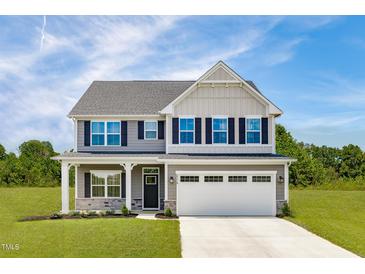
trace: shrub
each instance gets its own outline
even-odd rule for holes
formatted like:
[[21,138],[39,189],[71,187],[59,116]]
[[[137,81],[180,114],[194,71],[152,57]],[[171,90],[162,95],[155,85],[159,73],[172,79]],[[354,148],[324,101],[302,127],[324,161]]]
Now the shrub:
[[95,211],[88,211],[88,216],[98,216],[97,212]]
[[282,215],[283,216],[291,216],[292,214],[291,210],[287,202],[285,202],[282,207],[281,209]]
[[166,215],[164,216],[171,217],[173,216],[172,210],[170,208],[166,208],[164,214]]
[[98,213],[99,216],[101,217],[106,215],[106,211],[102,210],[101,209]]
[[115,210],[111,209],[109,210],[108,210],[104,213],[107,215],[114,215],[115,214]]
[[62,219],[63,215],[61,214],[62,213],[57,212],[53,213],[50,217],[50,219]]
[[127,207],[125,206],[127,205],[123,205],[121,211],[124,216],[128,216],[129,215],[129,211]]
[[78,211],[72,211],[72,213],[71,211],[69,215],[72,216],[80,216],[80,212]]
[[88,214],[88,212],[86,211],[81,211],[80,213],[81,217],[86,218],[87,218]]

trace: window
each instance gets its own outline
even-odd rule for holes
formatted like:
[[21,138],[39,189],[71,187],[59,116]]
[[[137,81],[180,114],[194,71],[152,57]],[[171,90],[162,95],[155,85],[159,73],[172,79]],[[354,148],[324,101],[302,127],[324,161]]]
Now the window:
[[247,182],[247,176],[229,176],[228,179],[229,182]]
[[120,145],[120,122],[107,122],[107,145]]
[[144,174],[159,174],[159,169],[157,168],[144,168],[143,171]]
[[105,143],[105,126],[104,122],[92,122],[92,145],[104,145]]
[[96,172],[92,173],[92,183],[91,181],[92,189],[92,197],[112,198],[116,198],[121,196],[121,174],[119,173],[101,172]]
[[204,176],[204,182],[223,182],[223,176]]
[[246,129],[247,135],[247,143],[250,144],[260,144],[261,140],[260,141],[261,125],[261,119],[259,118],[248,118],[247,121],[247,131]]
[[194,127],[195,127],[193,118],[180,118],[179,126],[180,132],[180,143],[183,144],[193,144],[194,142]]
[[227,118],[213,118],[213,143],[224,144],[228,143],[227,142]]
[[252,176],[252,181],[255,182],[271,182],[271,176]]
[[180,182],[199,182],[199,176],[180,176]]
[[110,145],[108,146],[115,145],[120,145],[120,140],[121,136],[120,130],[121,130],[120,126],[120,122],[112,122],[114,121],[109,122],[101,121],[102,122],[96,121],[98,122],[92,122],[91,133],[92,137],[92,145],[97,146]]
[[154,176],[146,176],[146,179],[145,184],[148,185],[156,185],[157,183],[157,178],[154,174]]
[[157,121],[145,121],[144,124],[144,139],[149,140],[156,140],[157,138]]

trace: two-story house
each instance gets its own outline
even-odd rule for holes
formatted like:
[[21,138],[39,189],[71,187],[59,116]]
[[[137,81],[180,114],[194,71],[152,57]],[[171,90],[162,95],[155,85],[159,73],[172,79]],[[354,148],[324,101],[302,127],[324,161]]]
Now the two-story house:
[[62,162],[62,212],[67,213],[69,209],[69,168],[75,165],[75,210],[96,210],[119,209],[123,203],[131,210],[160,210],[169,207],[179,215],[274,215],[284,202],[288,200],[288,167],[293,159],[275,153],[275,119],[282,114],[281,110],[265,97],[251,81],[246,81],[224,63],[220,61],[195,81],[94,81],[68,115],[74,122],[74,147],[73,152],[66,153],[54,158]]

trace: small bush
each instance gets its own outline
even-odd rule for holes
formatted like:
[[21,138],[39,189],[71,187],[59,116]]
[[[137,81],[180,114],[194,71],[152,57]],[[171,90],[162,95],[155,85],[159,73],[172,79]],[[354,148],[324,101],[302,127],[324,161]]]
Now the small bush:
[[81,217],[86,218],[88,217],[88,212],[86,211],[81,211],[80,214]]
[[292,214],[291,210],[288,203],[286,201],[281,208],[282,216],[291,216]]
[[101,209],[98,213],[99,216],[102,217],[106,215],[106,211],[102,210]]
[[88,211],[88,216],[98,216],[97,212],[95,211]]
[[173,215],[172,210],[170,208],[166,208],[164,214],[164,215],[168,217],[172,217]]
[[127,205],[123,205],[121,211],[124,216],[128,216],[129,215],[129,211],[127,207],[125,206]]
[[109,216],[111,215],[114,215],[115,214],[115,210],[114,210],[110,209],[112,210],[108,210],[104,213]]
[[80,212],[78,211],[72,211],[72,213],[71,211],[69,215],[72,216],[80,216]]
[[50,217],[50,219],[62,219],[63,217],[63,215],[61,213],[57,212],[53,213]]

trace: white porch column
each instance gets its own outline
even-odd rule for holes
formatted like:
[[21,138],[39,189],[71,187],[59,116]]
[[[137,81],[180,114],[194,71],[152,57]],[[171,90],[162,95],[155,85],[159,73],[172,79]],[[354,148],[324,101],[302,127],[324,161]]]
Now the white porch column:
[[165,163],[164,168],[164,175],[165,179],[164,186],[164,195],[165,193],[164,197],[165,201],[168,200],[168,185],[169,181],[168,174],[168,164]]
[[287,202],[288,204],[289,202],[289,196],[288,198],[289,194],[289,165],[287,162],[284,166],[284,198]]
[[131,209],[131,203],[132,205],[131,198],[131,183],[132,185],[131,178],[131,174],[132,170],[135,165],[135,164],[129,162],[125,162],[127,163],[120,164],[124,167],[126,175],[126,206],[130,211]]
[[62,161],[61,166],[61,179],[62,199],[62,208],[61,212],[65,214],[67,214],[69,211],[69,163]]

